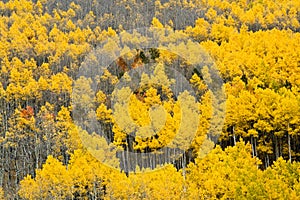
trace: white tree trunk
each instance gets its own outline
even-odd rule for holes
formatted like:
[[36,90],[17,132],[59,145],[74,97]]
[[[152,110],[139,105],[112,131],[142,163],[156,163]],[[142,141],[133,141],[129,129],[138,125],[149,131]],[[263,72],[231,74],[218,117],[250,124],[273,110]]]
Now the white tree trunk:
[[[289,131],[288,132],[287,130],[288,142],[288,148],[289,158],[289,162],[291,162],[291,144]],[[288,124],[288,130],[289,130],[289,122]]]

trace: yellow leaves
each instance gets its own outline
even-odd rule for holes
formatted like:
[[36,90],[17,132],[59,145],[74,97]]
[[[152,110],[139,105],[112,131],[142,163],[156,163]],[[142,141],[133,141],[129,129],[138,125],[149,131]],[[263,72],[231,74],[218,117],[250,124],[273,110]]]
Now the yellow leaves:
[[75,194],[85,197],[88,193],[92,194],[96,190],[101,193],[104,185],[106,195],[100,197],[109,199],[113,198],[122,199],[150,198],[159,199],[168,198],[172,199],[219,198],[245,198],[249,199],[256,198],[281,198],[296,197],[298,193],[290,187],[297,189],[298,185],[296,172],[299,168],[298,163],[289,164],[280,159],[275,163],[274,167],[270,168],[264,172],[257,167],[260,163],[256,158],[252,158],[250,152],[250,145],[246,145],[241,141],[234,147],[227,147],[224,152],[219,146],[205,157],[195,159],[197,164],[190,164],[187,169],[186,176],[184,179],[182,170],[178,171],[172,165],[168,165],[161,169],[147,173],[130,173],[128,178],[122,173],[114,171],[104,166],[88,153],[79,149],[72,154],[67,170],[62,164],[49,155],[46,163],[41,170],[37,170],[36,176],[33,180],[29,175],[21,182],[21,187],[19,193],[22,198],[72,198]]
[[152,20],[152,26],[156,28],[164,28],[164,27],[158,19],[154,17]]
[[[133,97],[133,99],[130,103],[129,111],[133,121],[134,121],[136,125],[140,127],[136,132],[136,136],[141,138],[145,138],[153,136],[157,133],[165,126],[166,118],[166,114],[163,106],[160,105],[152,102],[147,102],[146,98],[150,98],[150,96],[146,95],[145,102],[138,101],[136,97]],[[158,146],[155,146],[151,145],[150,148],[155,148]],[[156,90],[155,93],[156,95]]]
[[97,192],[99,199],[103,192],[103,188],[105,184],[104,175],[109,176],[109,174],[113,175],[117,174],[107,167],[104,166],[86,151],[76,150],[71,156],[68,168],[52,156],[48,156],[47,160],[42,169],[36,170],[36,177],[27,176],[21,181],[20,186],[19,194],[22,198],[31,199],[58,199],[75,198],[76,195],[85,198],[87,195],[92,194],[96,196],[95,192]]
[[70,7],[67,11],[67,14],[68,18],[72,18],[76,16],[76,15],[75,11],[71,8]]
[[133,131],[135,127],[135,125],[129,115],[128,108],[128,104],[130,100],[131,91],[129,87],[124,87],[119,90],[115,90],[113,94],[113,101],[117,103],[114,104],[114,110],[113,114],[114,118],[114,122],[122,129],[120,130],[124,130],[129,133]]
[[213,8],[209,8],[205,15],[206,15],[206,17],[210,20],[214,20],[217,15],[217,13]]
[[[17,138],[32,137],[38,131],[53,146],[55,157],[70,153],[81,146],[78,135],[82,134],[91,147],[90,151],[102,159],[111,147],[98,134],[88,135],[73,124],[69,108],[62,107],[60,111],[52,106],[39,107],[47,100],[53,101],[64,99],[64,105],[69,105],[70,94],[82,93],[80,97],[73,97],[74,103],[84,111],[79,113],[83,119],[90,119],[96,114],[97,119],[104,123],[104,127],[112,127],[113,143],[119,147],[126,145],[128,134],[135,132],[137,137],[131,144],[133,150],[156,150],[168,145],[186,147],[194,132],[197,132],[191,147],[197,151],[201,146],[200,156],[207,153],[212,145],[206,137],[207,131],[216,132],[213,128],[212,103],[215,97],[207,91],[207,83],[213,84],[215,78],[210,75],[208,67],[204,67],[199,76],[194,74],[190,81],[199,92],[202,104],[196,104],[190,94],[182,93],[177,102],[169,88],[176,82],[167,77],[162,63],[158,63],[152,76],[143,73],[139,91],[132,91],[127,88],[118,91],[110,96],[101,91],[95,95],[91,89],[91,81],[82,79],[76,81],[77,87],[72,86],[72,78],[76,73],[84,56],[90,48],[105,40],[109,40],[104,48],[112,58],[124,53],[126,62],[139,51],[130,51],[129,46],[146,45],[149,40],[134,30],[132,34],[124,31],[120,34],[125,47],[121,50],[115,39],[117,33],[111,26],[106,30],[100,30],[110,22],[120,22],[110,13],[99,16],[100,10],[92,4],[95,14],[72,2],[67,10],[53,9],[53,13],[48,13],[47,2],[43,0],[35,4],[29,1],[28,0],[0,2],[0,9],[4,14],[0,21],[1,46],[0,50],[1,66],[0,100],[3,108],[9,108],[19,105],[35,105],[40,115],[38,120],[26,115],[27,110],[20,107],[13,116],[8,112],[1,119],[12,118],[9,125],[13,128],[6,130],[7,144]],[[297,88],[300,84],[299,67],[299,34],[294,32],[299,29],[299,1],[274,2],[270,1],[224,1],[204,0],[163,3],[156,0],[155,5],[157,9],[150,30],[163,29],[165,25],[157,19],[166,16],[167,31],[180,27],[182,22],[191,25],[194,19],[183,19],[173,16],[163,15],[160,11],[176,10],[180,6],[194,13],[200,13],[204,18],[195,19],[195,26],[172,32],[166,36],[159,31],[153,32],[160,41],[177,44],[159,50],[160,56],[155,57],[149,62],[164,61],[171,65],[179,60],[180,55],[186,59],[183,63],[190,66],[205,59],[201,55],[200,45],[190,41],[185,43],[181,42],[183,38],[192,37],[202,44],[215,60],[226,86],[227,93],[225,135],[234,134],[248,138],[254,136],[258,142],[258,152],[269,153],[273,152],[271,139],[274,135],[285,141],[284,133],[295,137],[299,132],[299,101]],[[22,183],[21,196],[31,199],[42,198],[83,198],[95,187],[106,169],[83,152],[76,152],[68,171],[53,158],[49,157],[43,172],[39,171],[36,178],[26,177]],[[242,151],[228,148],[225,154],[218,149],[219,156],[215,155],[206,160],[211,171],[209,175],[201,168],[192,173],[198,174],[194,184],[191,198],[250,198],[254,199],[263,197],[253,177],[257,171],[253,170],[252,160]],[[119,174],[108,190],[112,191],[110,197],[126,199],[143,198],[184,198],[181,194],[181,175],[170,166],[165,173],[129,178]],[[287,185],[269,181],[267,188],[270,198],[287,198],[278,194],[276,190],[282,186],[285,194],[291,193],[295,199],[298,195],[288,189]],[[107,88],[111,88],[119,82],[118,78],[106,70],[101,78]],[[114,112],[109,108],[110,97],[117,97]],[[131,12],[136,11],[130,5],[135,1],[120,1]],[[123,77],[127,83],[134,80],[126,72]],[[230,169],[236,170],[243,175],[243,183],[237,174],[231,173]],[[250,169],[239,166],[238,162],[250,164]],[[286,150],[286,144],[280,144],[283,155]],[[80,192],[80,197],[64,196]],[[144,64],[141,59],[136,62],[138,66]],[[5,121],[1,121],[1,128],[6,127]],[[41,119],[46,121],[34,127]],[[59,185],[61,181],[69,191]],[[120,183],[133,188],[120,187]],[[248,170],[252,177],[244,174]],[[17,147],[16,141],[10,146]],[[96,113],[87,112],[96,109]],[[226,158],[230,154],[234,159]],[[30,143],[30,148],[37,147]],[[227,160],[225,164],[218,161]],[[43,188],[42,181],[47,182]],[[166,180],[163,184],[160,177]],[[136,20],[140,20],[138,12]],[[285,92],[282,88],[289,88]],[[268,30],[274,27],[279,29]]]
[[70,30],[74,30],[76,27],[71,20],[68,20],[66,26],[67,29]]
[[251,129],[249,130],[248,131],[248,135],[251,136],[258,137],[259,136],[258,131],[254,130],[256,129]]
[[104,47],[103,45],[103,49],[106,53],[107,51],[109,55],[108,56],[112,59],[116,59],[117,56],[119,51],[119,45],[118,45],[116,40],[111,38],[108,38],[107,43],[105,43]]
[[20,195],[26,198],[33,199],[40,198],[45,199],[49,198],[53,199],[60,198],[65,198],[70,197],[71,193],[71,188],[70,179],[67,175],[67,171],[65,166],[60,162],[56,159],[49,155],[46,162],[43,166],[43,170],[36,170],[36,177],[32,180],[31,176],[27,176],[24,180],[21,181],[21,188],[19,192]]
[[25,0],[22,0],[18,1],[8,1],[6,5],[6,8],[12,11],[16,11],[19,14],[23,14],[27,12],[31,12],[32,10],[33,3],[30,1]]
[[178,100],[177,105],[179,102],[179,110],[174,110],[175,115],[174,115],[173,119],[175,119],[175,125],[177,129],[175,137],[172,142],[173,145],[178,148],[178,147],[182,149],[183,150],[187,150],[196,135],[199,124],[199,119],[200,117],[198,107],[199,106],[194,97],[186,91],[184,91],[178,96]]
[[195,23],[196,23],[194,28],[190,27],[187,27],[186,30],[187,34],[188,33],[194,38],[198,41],[202,41],[206,39],[208,37],[208,33],[210,26],[210,25],[205,19],[201,18],[197,19]]
[[51,76],[51,81],[50,90],[57,94],[64,93],[69,93],[69,95],[72,91],[72,79],[66,74],[62,72]]
[[40,191],[38,183],[29,175],[27,175],[24,179],[20,181],[20,184],[21,186],[18,192],[19,195],[26,199],[37,199],[39,196],[38,192]]
[[[148,147],[156,149],[169,143],[176,133],[176,129],[180,122],[176,117],[180,114],[180,109],[174,110],[177,106],[173,107],[172,100],[168,99],[162,102],[160,95],[164,95],[168,98],[171,98],[171,93],[167,88],[175,81],[169,80],[165,73],[163,64],[158,64],[154,70],[153,75],[148,76],[147,74],[143,74],[139,91],[131,91],[127,86],[114,91],[113,95],[114,109],[113,115],[115,126],[114,124],[113,131],[115,134],[115,140],[116,144],[123,144],[126,134],[135,133],[136,135],[134,148],[142,150]],[[174,112],[174,118],[169,114]],[[160,93],[156,87],[161,88]],[[158,139],[153,138],[155,134]],[[165,110],[165,106],[168,111]]]
[[155,133],[156,132],[162,129],[165,124],[167,115],[167,113],[164,106],[159,105],[155,105],[150,108],[149,115],[151,123],[151,129],[153,129]]
[[[258,86],[270,87],[276,89],[276,90],[284,85],[285,80],[287,80],[294,85],[298,82],[295,75],[298,71],[294,64],[297,63],[296,54],[291,53],[290,49],[295,49],[295,43],[297,43],[296,35],[289,31],[280,31],[275,29],[270,31],[260,31],[253,33],[243,33],[241,34],[235,33],[231,35],[228,42],[224,43],[220,46],[215,46],[215,43],[209,42],[202,42],[203,46],[209,51],[216,60],[217,65],[222,75],[226,81],[228,80],[232,81],[237,76],[245,76],[248,81],[248,88],[254,88]],[[297,50],[293,50],[293,52],[297,52]],[[290,72],[294,70],[294,74]]]
[[0,99],[4,98],[6,96],[6,92],[3,87],[2,83],[0,83]]
[[107,36],[111,37],[116,36],[116,33],[110,26],[106,32],[104,32]]
[[216,23],[212,24],[211,29],[211,33],[210,33],[212,38],[216,40],[217,42],[224,41],[228,41],[228,38],[229,40],[231,34],[232,34],[237,30],[233,27],[232,27],[224,25],[224,22],[218,22],[220,23]]
[[70,127],[72,119],[71,121],[71,118],[70,113],[68,109],[69,108],[63,107],[62,106],[60,111],[59,111],[56,119],[60,122],[56,124],[59,126],[62,125],[66,128]]
[[20,108],[16,109],[13,115],[9,120],[9,124],[10,126],[3,139],[6,141],[5,147],[17,147],[24,139],[26,140],[34,138],[36,129],[35,123],[34,112],[32,107],[28,106],[27,108],[23,109]]
[[141,34],[139,30],[134,30],[131,32],[122,31],[120,34],[120,37],[123,43],[123,45],[131,47],[131,50],[133,46],[134,47],[144,46],[148,41],[150,39],[143,34]]
[[96,95],[96,97],[95,101],[98,103],[105,103],[107,99],[105,94],[100,90],[99,90]]
[[299,163],[296,162],[290,163],[286,161],[281,157],[279,157],[277,161],[274,162],[272,167],[268,168],[264,173],[265,173],[264,179],[266,192],[269,199],[276,199],[274,198],[281,199],[298,199],[299,191],[299,180],[298,176],[299,170]]
[[112,38],[117,36],[117,33],[110,27],[109,26],[107,30],[103,30],[99,36],[98,40],[101,41],[108,40],[106,39]]
[[[81,160],[81,162],[92,160],[94,163],[91,164],[97,164],[99,169],[96,169],[97,173],[101,174],[104,172],[100,169],[103,167],[99,164],[108,164],[109,166],[110,167],[119,168],[119,160],[116,156],[117,148],[114,144],[108,144],[105,138],[98,134],[104,134],[102,133],[96,133],[90,134],[83,130],[79,130],[79,136],[81,139],[83,145],[86,149],[87,151],[85,157],[87,158],[74,159],[73,157],[70,162],[73,164],[73,158],[75,163],[79,160]],[[78,153],[83,154],[84,153],[79,150],[75,150],[75,151],[73,156],[77,154]],[[84,160],[84,159],[88,159],[89,160]]]
[[0,197],[1,199],[5,199],[4,194],[4,192],[1,186],[0,188]]
[[[144,99],[139,100],[135,95],[131,95],[129,105],[129,114],[133,121],[139,126],[144,126],[149,125],[150,121],[149,115],[148,114],[148,110],[151,105],[149,105],[150,103],[145,103],[140,100],[142,100]],[[143,100],[146,102],[146,98]],[[155,94],[156,96],[156,92],[155,90]]]
[[[74,190],[73,192],[77,192],[81,195],[85,196],[89,195],[86,193],[88,192],[86,188],[92,188],[93,186],[94,181],[99,181],[100,186],[101,184],[101,180],[96,180],[100,178],[103,172],[100,171],[101,167],[97,161],[91,156],[87,153],[84,153],[80,151],[76,151],[72,157],[71,164],[68,171],[70,175],[72,178],[73,185],[77,186]],[[98,176],[99,178],[96,177]]]
[[269,13],[266,17],[266,23],[269,24],[275,24],[276,23],[275,18],[275,16],[271,13]]
[[78,48],[79,44],[84,44],[88,36],[84,31],[77,27],[73,24],[71,20],[70,19],[67,23],[67,27],[68,25],[70,29],[71,30],[73,31],[70,31],[68,36],[69,40],[75,43],[76,45],[77,43],[76,48]]
[[107,81],[113,85],[114,85],[118,82],[118,78],[110,73],[107,69],[105,69],[101,77],[101,80],[106,81]]
[[167,63],[168,64],[173,63],[171,62],[177,58],[179,57],[174,53],[171,52],[167,50],[160,49],[160,51],[159,49],[160,55],[158,59],[162,61],[161,62]]
[[173,84],[175,80],[171,79],[172,80],[169,80],[167,74],[166,76],[164,69],[165,71],[165,67],[163,63],[158,63],[154,70],[154,74],[151,78],[152,84],[157,84],[167,88],[170,88],[171,84]]
[[166,165],[163,169],[154,171],[148,174],[146,169],[145,172],[147,173],[131,173],[128,178],[123,176],[120,174],[115,174],[114,177],[111,177],[106,187],[109,194],[106,199],[112,198],[121,199],[183,199],[182,189],[184,182],[183,184],[183,179],[180,172],[179,172],[171,165]]
[[45,91],[49,89],[49,85],[47,80],[42,76],[41,76],[38,81],[38,86],[39,90],[44,91]]
[[106,122],[104,123],[112,122],[112,111],[111,109],[107,109],[107,108],[102,102],[97,109],[96,112],[97,119]]
[[38,85],[37,81],[34,80],[31,68],[35,68],[36,67],[35,63],[31,60],[32,61],[26,61],[24,65],[23,64],[20,60],[16,58],[12,61],[11,65],[13,65],[17,67],[13,67],[10,71],[10,78],[9,80],[10,82],[6,89],[7,97],[8,100],[15,99],[22,99],[22,100],[34,98],[41,98],[40,94],[38,90]]
[[57,120],[55,124],[56,129],[59,130],[55,136],[55,143],[54,150],[55,148],[55,153],[60,154],[62,154],[61,149],[63,146],[66,150],[66,153],[70,153],[74,151],[76,149],[81,148],[81,146],[78,127],[76,127],[70,114],[69,108],[64,107],[62,106],[60,111],[58,113],[56,119]]
[[256,159],[251,157],[250,150],[250,145],[245,145],[243,141],[237,143],[237,146],[233,147],[228,147],[224,151],[218,146],[205,157],[199,158],[196,159],[196,165],[189,165],[187,176],[188,193],[193,196],[197,196],[201,198],[213,198],[211,199],[219,198],[238,198],[243,197],[251,198],[252,195],[260,195],[260,189],[263,185],[260,179],[262,176],[262,172],[256,168],[259,163]]
[[[134,50],[133,52],[129,47],[125,45],[123,49],[121,49],[120,54],[120,56],[121,54],[123,58],[128,60],[134,58],[134,55],[138,54],[136,53],[138,52]],[[122,38],[124,39],[123,36]]]
[[35,5],[36,13],[36,14],[41,15],[42,15],[43,10],[43,6],[41,2],[41,1],[38,0]]
[[92,81],[90,78],[88,79],[82,76],[80,78],[76,80],[72,89],[73,91],[72,95],[73,101],[73,105],[79,108],[75,108],[77,109],[82,109],[86,110],[82,113],[85,113],[89,111],[94,108],[94,92],[92,89]]
[[[134,149],[144,150],[146,148],[157,149],[165,146],[169,144],[173,146],[187,148],[187,145],[182,145],[192,140],[192,136],[197,132],[197,126],[191,126],[198,123],[198,115],[197,111],[198,107],[195,103],[195,99],[186,92],[182,92],[178,98],[178,102],[173,102],[173,95],[170,89],[171,85],[175,84],[175,80],[169,80],[166,74],[162,63],[158,63],[155,68],[153,75],[142,74],[139,90],[133,92],[129,87],[125,87],[115,90],[112,96],[112,99],[114,103],[113,120],[114,124],[113,128],[115,145],[123,144],[126,134],[136,133]],[[97,111],[99,119],[105,120],[105,115],[107,108],[102,104]],[[172,144],[170,143],[174,138],[178,132],[180,131],[178,136]],[[180,113],[185,112],[185,117]]]
[[114,134],[114,142],[113,142],[116,146],[120,146],[124,144],[126,144],[126,139],[127,133],[125,132],[116,125],[114,125],[112,129],[112,130]]
[[152,106],[156,104],[160,104],[161,101],[160,96],[161,95],[157,94],[157,89],[151,87],[151,88],[148,89],[145,94],[146,97],[144,99],[145,103],[149,106]]
[[52,29],[49,33],[49,38],[54,40],[56,36],[57,37],[58,37],[60,33],[60,32],[56,24],[55,24]]

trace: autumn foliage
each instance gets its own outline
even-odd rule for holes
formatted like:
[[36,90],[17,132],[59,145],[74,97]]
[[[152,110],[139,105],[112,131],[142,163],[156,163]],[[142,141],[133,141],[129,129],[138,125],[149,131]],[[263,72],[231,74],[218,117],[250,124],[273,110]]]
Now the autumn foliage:
[[[93,1],[21,0],[0,1],[0,199],[300,199],[300,4],[300,0],[171,0],[167,1],[153,0],[138,1],[132,0]],[[208,66],[202,66],[202,71],[195,70],[194,65],[200,58],[198,53],[202,47],[212,58],[223,82],[226,99],[223,103],[225,115],[224,122],[213,109],[211,103],[215,98],[205,81],[208,77]],[[141,75],[142,83],[128,97],[128,115],[123,115],[125,108],[120,105],[113,107],[114,99],[128,94],[127,87],[113,93],[120,80],[130,82],[130,71],[140,69],[144,66],[153,66],[153,75]],[[166,76],[168,67],[176,69],[184,76],[195,93],[195,100],[186,93],[177,96],[170,88],[174,81]],[[161,42],[170,43],[169,50],[160,48],[129,49],[137,44],[143,44],[147,41],[132,29],[150,27]],[[95,85],[90,77],[78,77],[84,65],[95,66],[105,58],[114,60],[108,64]],[[194,131],[194,137],[182,158],[175,158],[175,149],[186,141],[182,137],[175,137],[180,130],[188,135]],[[195,131],[189,126],[180,127],[183,109],[190,114],[188,120],[198,125]],[[99,57],[92,52],[105,43],[103,49],[110,50],[111,54]],[[89,129],[90,119],[96,119],[100,129]],[[215,144],[206,136],[209,130],[213,136],[220,134]],[[153,153],[153,157],[137,157],[142,153]],[[182,38],[189,38],[192,42],[180,43]],[[136,135],[129,135],[125,130],[135,130]],[[164,152],[160,151],[165,145],[170,145]],[[120,49],[120,43],[128,45]],[[218,124],[222,124],[222,129],[217,129]],[[138,153],[130,157],[129,152]],[[170,32],[167,38],[163,32]],[[199,117],[194,121],[192,115]],[[131,121],[136,125],[131,127]]]

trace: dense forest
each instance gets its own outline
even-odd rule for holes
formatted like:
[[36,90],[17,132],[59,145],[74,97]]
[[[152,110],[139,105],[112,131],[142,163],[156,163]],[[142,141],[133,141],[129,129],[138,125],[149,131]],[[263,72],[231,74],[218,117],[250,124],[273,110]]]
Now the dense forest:
[[300,0],[83,0],[66,1],[50,0],[5,0],[0,2],[0,193],[0,199],[294,199],[300,199]]

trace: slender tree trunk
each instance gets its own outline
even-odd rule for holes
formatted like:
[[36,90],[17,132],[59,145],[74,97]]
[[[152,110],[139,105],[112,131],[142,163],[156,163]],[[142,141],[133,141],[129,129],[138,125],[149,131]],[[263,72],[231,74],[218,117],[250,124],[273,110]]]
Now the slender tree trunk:
[[256,146],[257,146],[256,142],[256,138],[255,137],[253,138],[254,142],[254,151],[256,157],[257,155],[257,150]]
[[232,131],[234,143],[234,146],[236,146],[236,138],[234,128],[234,127],[233,125]]
[[39,145],[37,133],[35,133],[35,146],[34,144],[35,154],[36,159],[35,168],[38,169],[39,167],[39,149],[40,143]]
[[140,169],[142,170],[144,166],[143,162],[144,164],[143,159],[143,155],[142,157],[143,154],[142,153],[138,155],[140,155],[140,163],[141,163],[140,167],[141,165]]
[[151,155],[153,154],[148,154],[149,158],[149,168],[152,169],[153,169],[152,160],[152,156]]
[[4,148],[5,147],[1,146],[1,159],[0,157],[1,161],[0,176],[0,185],[2,188],[3,184],[4,172],[4,163],[5,153]]
[[129,155],[129,148],[130,147],[126,148],[126,156],[127,168],[127,172],[131,171],[130,170],[130,162],[129,158],[130,160]]
[[97,187],[95,178],[94,177],[93,186],[93,199],[95,200],[97,196]]
[[125,155],[125,151],[122,151],[123,165],[121,168],[121,171],[123,166],[123,169],[126,173],[127,169],[126,171],[126,166],[125,161],[126,163]]
[[162,165],[163,161],[162,158],[163,152],[162,152],[158,155],[158,159],[159,165]]
[[183,198],[185,198],[186,188],[185,182],[186,180],[186,171],[185,167],[186,163],[186,159],[185,152],[183,154],[182,161],[183,159],[182,168],[183,182]]
[[169,148],[166,148],[167,154],[166,152],[165,158],[165,162],[167,163],[171,162],[169,160],[170,155],[169,157]]
[[19,170],[20,172],[19,168],[18,163],[17,157],[18,159],[17,152],[18,151],[13,152],[15,153],[14,158],[15,156],[14,166],[15,164],[14,179],[14,183],[13,190],[15,194],[18,184]]
[[[291,144],[289,131],[288,132],[287,130],[288,144],[288,148],[289,158],[289,162],[291,162]],[[289,130],[289,122],[288,124],[288,130]]]
[[254,139],[252,135],[250,136],[250,140],[252,148],[252,157],[255,157],[254,150]]
[[274,143],[275,149],[275,160],[277,160],[279,156],[279,150],[278,143],[278,139],[276,135],[274,133],[274,141],[275,145]]
[[175,163],[176,159],[176,148],[174,146],[173,153],[174,153],[173,158],[173,163]]
[[279,143],[279,156],[282,157],[283,148],[282,147],[282,142],[283,138],[280,138]]
[[156,168],[157,160],[157,155],[156,157],[157,153],[156,150],[153,155],[153,164],[154,168]]
[[138,158],[138,154],[139,153],[135,152],[135,167],[134,172],[136,172],[136,169],[138,165],[139,167]]
[[266,154],[265,159],[265,168],[269,167],[269,158],[268,154]]

